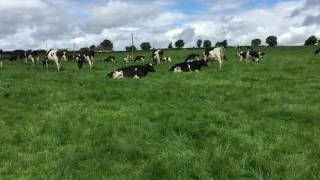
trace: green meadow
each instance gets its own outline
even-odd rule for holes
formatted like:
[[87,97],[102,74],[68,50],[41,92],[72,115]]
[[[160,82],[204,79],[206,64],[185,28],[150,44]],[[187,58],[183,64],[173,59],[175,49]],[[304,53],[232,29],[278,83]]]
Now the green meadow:
[[[63,70],[58,72],[54,65],[45,70],[41,64],[33,65],[20,62],[6,62],[4,71],[0,72],[0,179],[132,179],[264,179],[320,179],[320,57],[313,54],[315,47],[279,47],[275,48],[259,48],[267,53],[260,63],[248,62],[240,62],[235,49],[227,49],[227,60],[220,71],[218,64],[214,63],[198,72],[182,73],[176,74],[168,71],[169,66],[181,61],[190,53],[201,53],[202,50],[166,50],[164,56],[171,56],[173,60],[172,64],[166,63],[156,67],[156,72],[140,79],[124,79],[118,80],[108,79],[106,74],[116,68],[127,66],[134,63],[123,63],[122,59],[127,53],[98,54],[93,69],[85,68],[79,71],[76,64],[69,62],[62,62]],[[118,63],[112,64],[101,61],[108,55],[116,55]],[[150,62],[151,52],[134,52],[135,55],[144,54]]]

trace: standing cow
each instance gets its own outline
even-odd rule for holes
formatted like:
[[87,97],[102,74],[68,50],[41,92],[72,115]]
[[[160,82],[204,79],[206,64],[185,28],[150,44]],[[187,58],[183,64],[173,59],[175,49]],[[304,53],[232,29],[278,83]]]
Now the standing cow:
[[164,54],[164,51],[159,49],[155,50],[153,50],[152,53],[152,60],[154,64],[160,64],[162,58]]
[[53,62],[55,64],[56,64],[58,71],[60,71],[61,64],[61,60],[63,55],[63,51],[58,50],[56,49],[52,49],[54,50],[49,50],[43,63],[46,67],[48,70],[48,65]]
[[253,51],[249,50],[251,51],[242,51],[237,53],[237,54],[240,58],[240,61],[243,61],[244,58],[246,61],[246,62],[250,59],[256,62],[259,62],[261,58],[263,58],[265,54],[264,52],[257,51]]
[[4,63],[3,54],[3,50],[0,49],[0,71],[2,71],[4,67]]
[[78,61],[78,68],[81,69],[83,65],[84,64],[88,64],[91,71],[94,62],[95,52],[96,51],[92,50],[87,49],[89,50],[84,50],[84,51],[80,53],[80,59]]
[[38,62],[40,58],[39,57],[39,53],[36,51],[35,51],[30,50],[26,51],[25,63],[26,61],[26,64],[29,59],[34,65],[37,60]]
[[225,48],[223,47],[217,47],[215,48],[206,48],[203,54],[204,55],[204,59],[205,61],[214,60],[218,61],[220,69],[222,68],[222,64],[224,63],[225,57]]

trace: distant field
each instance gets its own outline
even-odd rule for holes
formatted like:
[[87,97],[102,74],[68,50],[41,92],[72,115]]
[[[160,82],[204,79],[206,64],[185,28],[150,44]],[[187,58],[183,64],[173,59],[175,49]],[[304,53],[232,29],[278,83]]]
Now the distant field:
[[[196,73],[173,74],[167,70],[171,64],[163,64],[156,68],[156,72],[142,79],[132,79],[112,80],[106,78],[106,73],[115,68],[129,65],[122,62],[114,64],[102,62],[106,54],[98,54],[96,63],[93,70],[85,69],[78,71],[76,64],[63,63],[63,71],[58,72],[53,65],[47,72],[40,64],[35,66],[18,62],[6,62],[5,70],[0,73],[0,179],[182,179],[320,179],[320,56],[313,56],[314,47],[280,47],[278,48],[262,48],[268,55],[259,63],[241,63],[235,55],[235,49],[227,49],[228,60],[220,71],[216,63]],[[165,52],[166,56],[172,56],[174,63],[183,61],[184,57],[191,53],[201,53],[201,50],[174,50]],[[127,53],[114,53],[118,59],[124,57]],[[140,52],[135,54],[145,54],[150,60],[150,52]]]

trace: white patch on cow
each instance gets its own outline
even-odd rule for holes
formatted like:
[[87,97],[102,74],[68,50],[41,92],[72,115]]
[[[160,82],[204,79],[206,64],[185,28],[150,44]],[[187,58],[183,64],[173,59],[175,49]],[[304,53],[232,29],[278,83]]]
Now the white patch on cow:
[[174,70],[174,72],[178,73],[182,72],[181,68],[179,67],[175,67]]
[[137,78],[141,78],[137,75],[135,75],[134,78],[139,79]]
[[125,77],[123,75],[123,71],[114,71],[112,76],[113,76],[114,79],[119,79]]
[[137,67],[133,70],[138,71],[138,68]]
[[218,61],[220,69],[222,68],[222,64],[224,63],[225,53],[225,48],[221,47],[217,47],[210,51],[208,56],[206,56],[205,52],[203,53],[205,57],[205,59],[204,57],[205,61],[208,61],[209,59],[213,59],[217,61]]

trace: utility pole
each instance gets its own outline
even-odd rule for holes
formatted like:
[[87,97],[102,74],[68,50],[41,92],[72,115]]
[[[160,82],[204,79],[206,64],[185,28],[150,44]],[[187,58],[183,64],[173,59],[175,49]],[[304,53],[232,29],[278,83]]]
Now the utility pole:
[[134,45],[133,38],[133,33],[130,35],[132,35],[132,39],[131,52],[131,57],[133,61],[133,43]]

